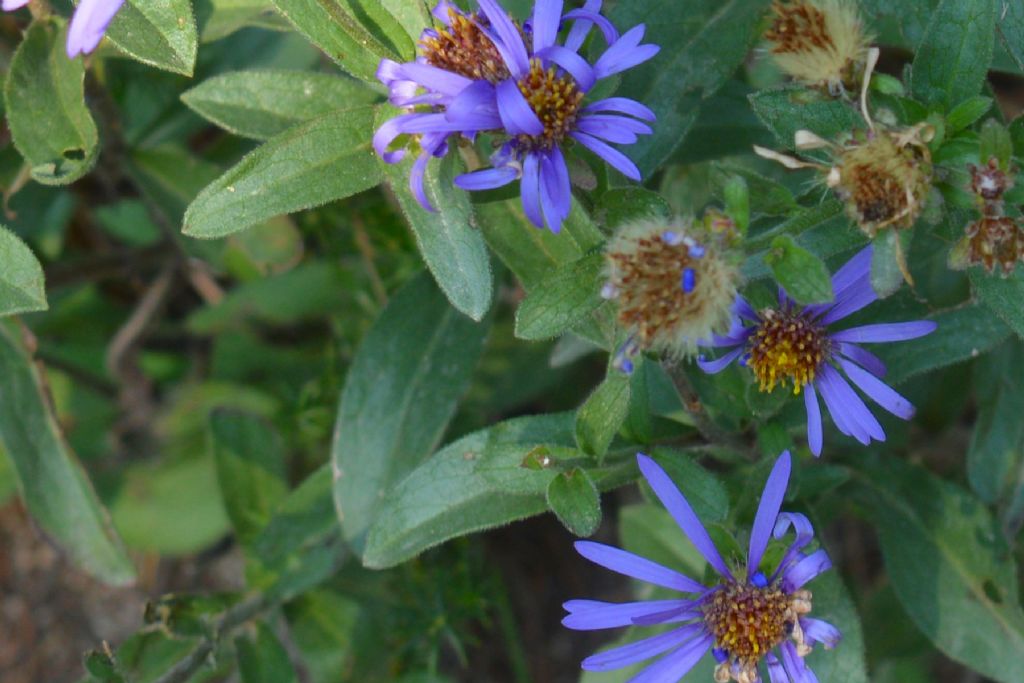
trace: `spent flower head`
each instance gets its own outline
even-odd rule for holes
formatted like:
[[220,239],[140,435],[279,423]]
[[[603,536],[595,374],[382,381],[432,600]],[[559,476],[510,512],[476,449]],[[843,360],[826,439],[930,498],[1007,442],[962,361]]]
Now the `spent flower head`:
[[740,278],[738,265],[729,250],[734,232],[727,217],[709,215],[700,222],[648,218],[623,224],[606,246],[607,282],[601,294],[617,303],[619,321],[637,347],[679,357],[695,352],[698,341],[727,332],[731,318],[731,308]]
[[[636,456],[641,471],[663,505],[718,576],[713,585],[706,585],[677,571],[615,547],[587,541],[576,542],[578,552],[592,562],[629,577],[681,593],[685,597],[624,603],[609,603],[591,600],[570,600],[563,605],[569,613],[561,623],[575,630],[591,630],[629,626],[675,625],[673,629],[587,657],[581,668],[595,672],[618,669],[667,653],[630,680],[634,683],[676,683],[710,650],[718,663],[713,679],[717,682],[755,683],[762,679],[758,669],[763,662],[773,683],[803,683],[816,680],[804,660],[817,643],[832,649],[842,639],[839,630],[829,623],[810,616],[813,594],[804,586],[832,566],[825,550],[807,550],[815,535],[810,521],[800,513],[779,513],[792,467],[789,452],[781,453],[765,484],[750,534],[748,553],[742,565],[727,564],[685,497],[659,465],[643,453]],[[792,530],[794,538],[774,567],[762,567],[770,540],[785,538]]]
[[726,353],[714,360],[700,359],[699,366],[707,373],[718,373],[737,360],[752,371],[762,392],[771,392],[778,386],[789,386],[795,396],[803,392],[807,416],[807,432],[810,449],[817,457],[822,451],[823,431],[818,395],[822,398],[839,431],[867,445],[873,440],[884,441],[886,437],[880,424],[854,389],[851,383],[884,409],[905,420],[912,419],[915,410],[912,404],[880,379],[886,374],[886,367],[878,357],[860,346],[864,343],[880,343],[910,340],[931,333],[937,326],[931,321],[869,324],[836,331],[832,326],[878,299],[869,279],[872,249],[869,245],[837,271],[832,279],[834,298],[830,303],[807,306],[797,304],[780,287],[777,306],[757,311],[741,295],[736,298],[734,326],[727,335],[715,338],[708,346],[726,349]]
[[[611,144],[633,144],[639,135],[650,134],[655,116],[648,107],[628,98],[612,97],[586,103],[586,96],[599,81],[651,59],[660,48],[641,42],[645,28],[640,24],[621,35],[600,12],[601,0],[588,0],[583,8],[563,12],[563,0],[537,0],[528,26],[515,23],[495,0],[479,0],[480,13],[466,14],[443,0],[433,12],[443,26],[427,30],[421,40],[422,56],[418,62],[399,64],[384,59],[377,75],[390,89],[392,104],[408,108],[408,112],[385,123],[375,134],[374,147],[386,162],[397,162],[404,152],[387,149],[403,133],[418,139],[420,151],[410,182],[421,204],[431,208],[422,190],[422,176],[429,158],[446,155],[450,138],[457,135],[472,140],[478,133],[494,133],[498,150],[490,157],[491,167],[457,176],[454,184],[469,191],[493,189],[519,180],[523,209],[533,224],[557,232],[571,209],[570,177],[564,151],[571,143],[581,144],[631,179],[640,180],[637,166]],[[596,26],[609,46],[592,65],[579,52],[585,40]],[[570,27],[559,41],[562,24]]]
[[981,217],[965,226],[965,235],[950,253],[949,265],[955,269],[963,269],[973,265],[982,265],[990,274],[999,268],[1003,277],[1009,276],[1015,269],[1017,262],[1024,261],[1024,230],[1018,218],[1006,216],[1004,194],[1014,186],[1013,176],[1001,167],[997,159],[991,157],[985,166],[968,165],[971,176],[970,190],[975,194]]
[[824,89],[834,96],[855,90],[864,72],[871,39],[864,31],[863,24],[853,0],[776,0],[772,6],[772,24],[765,34],[774,60],[785,73],[804,85]]

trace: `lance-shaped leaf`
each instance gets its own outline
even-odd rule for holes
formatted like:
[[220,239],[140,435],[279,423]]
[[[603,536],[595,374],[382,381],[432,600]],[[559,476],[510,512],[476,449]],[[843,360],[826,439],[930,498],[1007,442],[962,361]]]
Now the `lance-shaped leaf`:
[[343,76],[312,72],[277,70],[252,70],[220,74],[183,93],[181,97],[183,102],[201,116],[235,134],[260,140],[266,140],[294,126],[308,121],[330,112],[375,102],[380,96],[360,82]]
[[196,23],[190,0],[127,0],[111,23],[106,33],[111,42],[127,54],[141,62],[165,70],[191,76],[195,65],[198,41]]
[[[480,320],[490,307],[492,296],[492,277],[489,258],[484,240],[476,225],[469,194],[453,185],[453,179],[458,171],[455,154],[429,164],[423,178],[424,192],[435,210],[429,211],[420,204],[409,187],[409,178],[415,156],[410,154],[401,162],[395,165],[381,162],[384,174],[415,236],[421,255],[436,281],[453,306],[475,320]],[[378,123],[395,114],[395,110],[382,108]]]
[[117,585],[128,584],[135,579],[135,571],[86,474],[65,441],[50,406],[43,377],[34,363],[22,335],[28,333],[11,323],[0,323],[0,442],[10,459],[18,479],[23,500],[37,522],[59,545],[67,550],[78,565],[100,580]]
[[48,306],[45,291],[44,274],[40,265],[34,254],[22,240],[4,227],[0,225],[0,316],[33,311],[46,310]]
[[84,102],[84,70],[81,60],[69,60],[65,53],[66,28],[60,19],[33,22],[12,58],[4,86],[7,119],[15,145],[30,167],[33,179],[43,184],[60,185],[71,183],[86,174],[94,165],[98,152],[98,136],[95,124]]
[[858,460],[865,472],[857,481],[865,510],[877,528],[887,570],[899,600],[915,624],[941,651],[992,679],[1006,683],[1024,682],[1024,658],[1009,654],[1024,652],[1024,615],[1018,595],[1016,566],[992,516],[980,502],[953,484],[941,480],[925,470],[895,458],[877,459]]
[[928,104],[948,111],[965,100],[978,94],[991,63],[995,38],[995,29],[999,3],[994,0],[942,0],[933,13],[913,63],[911,85],[914,96]]
[[545,277],[527,296],[517,309],[515,332],[518,338],[530,340],[539,340],[552,338],[561,334],[583,319],[601,305],[601,277],[605,267],[604,253],[594,253],[562,266]]
[[183,232],[188,235],[203,238],[221,237],[243,229],[274,216],[317,206],[374,187],[380,180],[380,169],[371,147],[374,107],[363,106],[330,113],[287,131],[269,140],[204,189],[194,200],[185,214]]
[[454,309],[425,273],[409,282],[391,301],[365,337],[350,367],[342,393],[333,443],[334,495],[345,537],[358,549],[363,545],[367,529],[378,517],[383,500],[393,485],[415,468],[434,450],[443,434],[482,351],[489,324],[473,322]]

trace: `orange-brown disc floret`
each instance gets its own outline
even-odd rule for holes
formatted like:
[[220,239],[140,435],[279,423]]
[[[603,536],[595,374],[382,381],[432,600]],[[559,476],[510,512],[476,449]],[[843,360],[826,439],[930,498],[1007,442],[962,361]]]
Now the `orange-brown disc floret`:
[[529,72],[519,81],[518,86],[530,107],[544,125],[544,132],[538,136],[519,136],[519,143],[529,149],[549,149],[561,143],[568,135],[575,125],[584,95],[573,78],[569,74],[559,75],[553,66],[545,70],[540,60],[532,59]]
[[449,8],[450,27],[437,29],[437,36],[424,38],[421,42],[422,52],[428,63],[436,67],[476,80],[485,80],[491,83],[497,83],[510,77],[510,73],[501,55],[490,38],[486,36],[479,26],[481,19],[478,15],[465,16]]
[[797,618],[791,608],[792,598],[777,588],[769,586],[763,588],[748,584],[728,583],[716,592],[703,606],[705,622],[715,638],[715,646],[727,652],[731,660],[735,660],[744,668],[753,667],[771,650],[786,640],[792,631]]
[[827,27],[825,14],[815,6],[802,2],[783,2],[775,1],[772,6],[774,17],[771,27],[765,34],[765,38],[773,43],[772,52],[777,54],[790,53],[803,53],[835,47]]
[[828,356],[830,343],[824,329],[801,313],[768,309],[762,313],[762,321],[750,338],[748,365],[757,377],[761,391],[770,392],[777,385],[792,381],[794,394],[798,394],[805,385],[813,381],[820,366]]

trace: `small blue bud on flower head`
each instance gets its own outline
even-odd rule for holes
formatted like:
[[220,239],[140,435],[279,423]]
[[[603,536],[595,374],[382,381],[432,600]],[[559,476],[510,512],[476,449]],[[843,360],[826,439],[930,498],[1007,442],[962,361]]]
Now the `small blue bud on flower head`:
[[[576,550],[587,559],[616,573],[681,593],[677,598],[618,603],[579,599],[566,602],[563,626],[580,631],[622,627],[672,625],[667,631],[595,654],[582,661],[583,670],[608,672],[660,656],[631,680],[640,683],[677,683],[710,650],[717,662],[714,681],[761,681],[758,668],[763,660],[773,683],[807,683],[818,680],[803,660],[818,643],[829,649],[837,645],[842,635],[833,625],[810,616],[813,595],[804,586],[832,566],[824,549],[807,550],[815,535],[810,521],[803,514],[780,512],[790,475],[791,461],[788,451],[778,457],[763,489],[751,531],[745,566],[729,566],[687,500],[657,462],[643,454],[636,455],[640,471],[674,520],[719,577],[708,585],[677,571],[621,549],[589,541],[577,541]],[[770,540],[785,538],[792,531],[794,537],[778,563],[768,574],[761,567]]]
[[681,280],[681,286],[684,292],[689,293],[693,292],[696,285],[696,274],[693,268],[688,267],[684,269]]
[[[467,191],[488,190],[519,181],[523,210],[534,225],[558,232],[572,205],[568,166],[563,152],[572,143],[579,143],[634,181],[641,179],[638,167],[612,144],[635,144],[638,135],[650,134],[655,114],[641,103],[620,96],[586,102],[587,95],[599,81],[647,61],[659,51],[658,46],[641,43],[645,29],[641,24],[622,34],[599,12],[602,0],[587,0],[583,8],[564,11],[563,0],[537,0],[525,31],[511,19],[497,0],[478,0],[479,12],[466,14],[447,0],[441,0],[432,14],[444,27],[426,29],[421,40],[422,58],[401,64],[385,59],[378,68],[378,77],[390,90],[389,102],[408,111],[383,124],[374,135],[374,149],[388,163],[398,162],[406,151],[388,149],[401,134],[417,138],[420,152],[410,177],[410,187],[423,207],[433,210],[423,188],[423,175],[430,158],[447,155],[451,136],[472,140],[483,132],[496,134],[501,145],[491,157],[491,167],[456,176],[454,184]],[[608,47],[592,65],[579,52],[585,40],[596,27]]]
[[[91,53],[101,41],[108,26],[123,4],[125,0],[82,0],[75,11],[69,27],[66,48],[67,57],[73,58],[80,54]],[[2,10],[12,11],[28,5],[29,0],[2,0]]]

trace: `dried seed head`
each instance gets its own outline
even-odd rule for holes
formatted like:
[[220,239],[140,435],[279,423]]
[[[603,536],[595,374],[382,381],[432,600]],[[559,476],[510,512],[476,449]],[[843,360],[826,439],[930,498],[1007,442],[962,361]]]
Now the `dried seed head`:
[[772,4],[773,22],[765,36],[771,45],[771,51],[776,62],[782,70],[796,80],[808,86],[821,88],[836,96],[847,90],[854,91],[862,74],[871,39],[866,35],[855,5],[847,0],[777,0]]
[[999,161],[992,156],[986,166],[980,168],[972,164],[968,165],[971,176],[971,190],[981,199],[987,202],[1001,200],[1004,193],[1014,185],[1013,178],[1008,174],[999,168]]
[[728,331],[730,321],[730,309],[736,294],[739,278],[738,268],[728,257],[725,237],[729,231],[716,231],[716,221],[706,221],[699,227],[680,221],[646,219],[624,225],[610,241],[606,250],[608,262],[608,283],[602,293],[618,302],[618,322],[631,333],[636,346],[678,357],[696,352],[697,342]]
[[930,189],[932,170],[930,151],[923,140],[924,129],[909,129],[905,131],[879,131],[861,142],[854,141],[844,147],[837,157],[836,171],[830,174],[829,183],[847,204],[848,212],[866,234],[872,237],[882,228],[909,228],[914,224],[922,209]]
[[485,80],[491,83],[497,83],[509,77],[510,73],[500,53],[490,38],[486,36],[481,27],[484,17],[477,15],[464,15],[450,7],[448,13],[450,26],[429,32],[421,38],[421,47],[424,58],[430,65],[476,80]]
[[1012,274],[1018,261],[1024,261],[1024,229],[1017,220],[1009,217],[993,217],[985,216],[966,225],[964,238],[955,246],[950,255],[950,266],[956,269],[963,269],[973,265],[981,265],[991,274],[999,267],[1004,278]]

